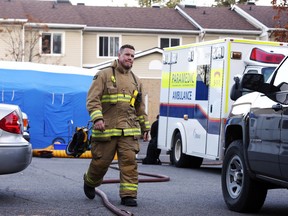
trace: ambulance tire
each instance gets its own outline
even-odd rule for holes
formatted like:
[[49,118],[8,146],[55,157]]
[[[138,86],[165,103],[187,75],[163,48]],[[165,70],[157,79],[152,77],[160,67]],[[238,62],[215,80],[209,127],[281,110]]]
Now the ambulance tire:
[[176,166],[177,167],[185,168],[189,167],[190,161],[190,159],[188,155],[183,154],[182,149],[182,140],[181,135],[178,131],[175,136],[174,139],[172,149],[170,156],[170,160],[171,164]]
[[233,211],[244,213],[255,213],[259,211],[263,205],[266,198],[267,192],[267,188],[261,182],[253,180],[249,175],[246,164],[244,160],[243,149],[243,144],[241,140],[237,140],[232,142],[228,148],[223,161],[222,171],[221,178],[222,192],[224,200],[228,208]]

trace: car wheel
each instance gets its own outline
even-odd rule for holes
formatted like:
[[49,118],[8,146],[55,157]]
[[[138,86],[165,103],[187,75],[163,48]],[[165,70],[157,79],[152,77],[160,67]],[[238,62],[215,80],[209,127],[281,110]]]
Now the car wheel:
[[232,142],[228,148],[223,161],[221,180],[222,188],[222,193],[226,204],[230,210],[238,212],[256,212],[260,210],[263,205],[266,198],[267,192],[267,188],[260,182],[254,180],[249,176],[246,165],[244,160],[243,151],[243,144],[241,140],[237,140]]

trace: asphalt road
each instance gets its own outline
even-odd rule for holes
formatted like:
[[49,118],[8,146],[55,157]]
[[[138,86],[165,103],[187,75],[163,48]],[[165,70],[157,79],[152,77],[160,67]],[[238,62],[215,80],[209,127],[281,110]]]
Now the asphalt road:
[[[87,199],[83,192],[83,174],[89,165],[90,159],[48,158],[40,158],[34,157],[31,165],[25,170],[19,173],[0,176],[0,216],[16,215],[23,216],[27,215],[31,216],[76,215],[105,216],[116,215],[103,205],[102,199],[98,196],[93,200]],[[202,166],[199,170],[176,168],[168,164],[168,158],[163,151],[160,157],[164,163],[161,165],[143,165],[139,162],[139,171],[147,173],[169,176],[170,180],[161,182],[140,183],[138,193],[138,207],[126,207],[120,205],[120,199],[118,193],[119,187],[118,183],[101,185],[99,189],[104,192],[112,205],[116,208],[125,210],[136,216],[156,216],[160,215],[175,216],[185,216],[190,215],[194,216],[227,215],[231,216],[244,215],[238,213],[232,212],[227,209],[222,197],[220,181],[221,166],[209,165]],[[258,215],[284,216],[288,215],[288,194],[287,190],[271,190],[268,194],[266,201],[261,211]],[[119,172],[114,169],[110,169],[104,179],[112,181],[117,180],[119,176]],[[138,156],[139,159],[145,157],[147,144],[144,144],[141,151]],[[140,179],[154,179],[153,177],[139,176]]]

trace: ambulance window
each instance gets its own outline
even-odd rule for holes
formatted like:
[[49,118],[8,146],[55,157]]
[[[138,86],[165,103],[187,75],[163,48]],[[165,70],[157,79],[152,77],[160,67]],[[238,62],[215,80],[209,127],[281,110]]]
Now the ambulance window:
[[198,81],[202,81],[206,86],[209,86],[210,82],[210,65],[198,65],[197,68],[197,76],[198,74],[197,79]]
[[222,46],[220,47],[213,47],[212,52],[212,58],[215,59],[222,59],[224,56],[224,47]]

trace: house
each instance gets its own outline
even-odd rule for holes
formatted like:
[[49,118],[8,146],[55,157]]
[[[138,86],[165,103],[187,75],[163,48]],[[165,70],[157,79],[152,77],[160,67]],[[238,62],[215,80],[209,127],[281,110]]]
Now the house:
[[148,105],[148,110],[150,121],[154,120],[158,112],[159,92],[161,76],[162,47],[173,46],[227,37],[263,40],[273,40],[272,32],[275,26],[272,19],[275,12],[272,6],[240,5],[235,5],[230,8],[204,7],[197,7],[193,5],[178,5],[174,8],[168,8],[154,7],[150,8],[128,7],[109,7],[87,6],[81,4],[73,5],[67,0],[44,1],[28,0],[0,0],[0,60],[11,61],[29,61],[42,63],[102,69],[109,66],[110,62],[117,57],[117,52],[120,46],[127,43],[133,44],[136,49],[136,56],[133,71],[142,78],[147,90],[145,93]]

